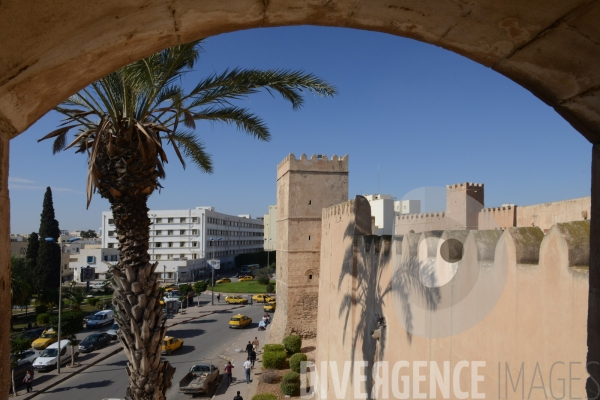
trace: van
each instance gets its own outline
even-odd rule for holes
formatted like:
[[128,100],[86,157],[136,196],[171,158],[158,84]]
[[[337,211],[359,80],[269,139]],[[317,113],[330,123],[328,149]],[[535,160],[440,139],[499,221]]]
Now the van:
[[108,325],[112,325],[114,322],[114,310],[104,310],[96,313],[91,319],[86,322],[86,327],[90,328],[94,328],[103,326]]
[[75,350],[75,358],[78,358],[79,352],[76,347],[71,346],[69,340],[60,340],[60,353],[59,350],[59,344],[58,342],[51,345],[42,352],[38,358],[34,361],[33,366],[36,371],[47,371],[56,367],[58,357],[60,356],[60,361],[61,365],[71,361],[71,352]]

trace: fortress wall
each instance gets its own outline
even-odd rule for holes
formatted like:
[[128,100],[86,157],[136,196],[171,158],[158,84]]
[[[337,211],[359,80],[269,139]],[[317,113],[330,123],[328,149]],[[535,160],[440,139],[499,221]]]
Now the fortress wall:
[[525,206],[517,208],[516,223],[517,227],[537,226],[545,232],[549,230],[554,224],[575,221],[589,220],[591,217],[591,197],[582,197],[584,198],[573,199],[556,202]]
[[432,213],[406,214],[395,217],[395,235],[402,235],[413,232],[422,232],[436,230],[443,230],[447,228],[447,220],[444,212],[436,212]]
[[499,229],[503,230],[507,228],[516,226],[516,222],[517,206],[505,206],[507,207],[485,208],[479,212],[478,219],[478,229],[482,230]]
[[[414,390],[414,368],[421,361],[419,391],[429,398],[431,361],[435,361],[442,372],[444,362],[449,361],[451,382],[456,365],[462,361],[470,362],[458,378],[460,389],[472,395],[472,361],[484,361],[477,374],[484,378],[477,385],[478,393],[485,393],[485,398],[532,399],[560,398],[564,392],[567,398],[584,398],[587,305],[588,269],[583,265],[589,256],[589,221],[581,221],[554,225],[545,236],[538,227],[483,231],[450,231],[422,234],[412,233],[391,238],[389,254],[376,253],[376,239],[372,236],[351,240],[348,236],[342,241],[344,229],[339,227],[323,236],[323,246],[327,243],[329,254],[322,246],[320,300],[316,361],[337,361],[341,372],[344,361],[389,361],[389,374],[397,361],[406,360],[411,365],[400,370],[400,376],[408,376],[410,398],[416,398]],[[419,285],[421,267],[432,259],[431,252],[433,238],[439,238],[433,264],[438,270],[455,266],[457,271],[450,283],[431,290]],[[451,239],[460,241],[463,246],[461,259],[440,260],[443,243]],[[357,256],[355,270],[356,282],[342,272],[348,259],[335,249]],[[385,317],[385,327],[377,331],[376,313]],[[327,388],[328,398],[336,398],[330,377]],[[520,371],[521,377],[515,392],[511,389],[510,378],[516,384]],[[449,398],[458,398],[450,381]],[[354,398],[351,384],[345,398]],[[372,331],[379,332],[378,341],[371,336]],[[370,379],[360,387],[370,389]],[[437,398],[446,398],[437,387]],[[552,395],[549,385],[552,371]],[[454,248],[449,254],[458,254]]]

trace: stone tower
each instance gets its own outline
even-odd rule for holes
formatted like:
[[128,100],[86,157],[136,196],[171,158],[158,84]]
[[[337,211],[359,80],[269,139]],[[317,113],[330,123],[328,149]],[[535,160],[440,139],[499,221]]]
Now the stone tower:
[[446,229],[453,230],[478,229],[478,222],[479,212],[484,208],[484,184],[472,183],[461,183],[447,186],[446,203],[446,215],[448,219],[448,223]]
[[293,333],[307,338],[316,336],[316,322],[317,318],[322,209],[348,200],[348,156],[340,157],[333,155],[329,161],[325,155],[313,155],[309,160],[304,153],[299,160],[291,153],[278,165],[277,178],[277,267],[276,275],[277,306],[269,339],[274,343],[280,343],[283,337]]

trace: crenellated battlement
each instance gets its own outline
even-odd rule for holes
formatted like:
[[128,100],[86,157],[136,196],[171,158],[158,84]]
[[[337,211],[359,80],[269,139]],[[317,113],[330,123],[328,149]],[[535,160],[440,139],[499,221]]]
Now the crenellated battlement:
[[430,212],[426,213],[410,214],[402,214],[396,217],[397,220],[413,220],[425,218],[433,218],[437,217],[440,218],[444,218],[445,216],[445,212],[441,211],[439,212]]
[[461,183],[449,185],[446,186],[448,190],[460,190],[479,189],[483,189],[485,184],[481,183],[474,183],[464,182],[466,183]]
[[322,209],[322,218],[323,220],[338,216],[346,215],[350,215],[354,213],[355,207],[355,200],[351,200],[346,202],[334,205],[330,207]]
[[480,213],[491,212],[497,212],[509,210],[514,209],[516,209],[517,206],[501,206],[503,207],[499,207],[483,208],[480,212]]
[[313,154],[309,159],[306,154],[302,154],[299,159],[293,154],[291,153],[278,164],[278,179],[284,174],[289,171],[310,172],[335,172],[348,173],[348,166],[349,156],[347,155],[340,157],[334,154],[329,160],[326,154],[321,155]]

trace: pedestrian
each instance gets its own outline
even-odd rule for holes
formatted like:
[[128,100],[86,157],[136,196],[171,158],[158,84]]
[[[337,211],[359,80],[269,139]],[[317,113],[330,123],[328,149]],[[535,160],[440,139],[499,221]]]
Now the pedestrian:
[[243,398],[240,394],[240,391],[237,391],[237,395],[235,396],[233,400],[243,400]]
[[251,382],[250,377],[251,370],[252,366],[252,364],[250,360],[250,357],[248,357],[246,361],[243,366],[244,366],[246,379],[246,383],[248,384]]
[[228,363],[224,368],[227,377],[227,381],[228,385],[232,383],[232,370],[234,367],[231,363],[231,361],[228,361]]
[[252,295],[248,295],[249,299],[250,306],[251,305],[253,305],[253,300]]
[[245,349],[248,355],[249,355],[252,350],[253,350],[253,346],[249,340],[247,345]]
[[220,304],[220,300],[221,296],[219,292],[217,295],[217,299]]
[[255,351],[253,350],[249,353],[249,357],[252,365],[252,368],[254,368],[254,366],[256,359],[257,356]]
[[29,392],[33,390],[32,387],[33,375],[32,371],[28,369],[24,378],[23,381],[26,384],[27,392]]
[[259,341],[256,336],[255,338],[252,342],[253,348],[257,353],[259,350]]

